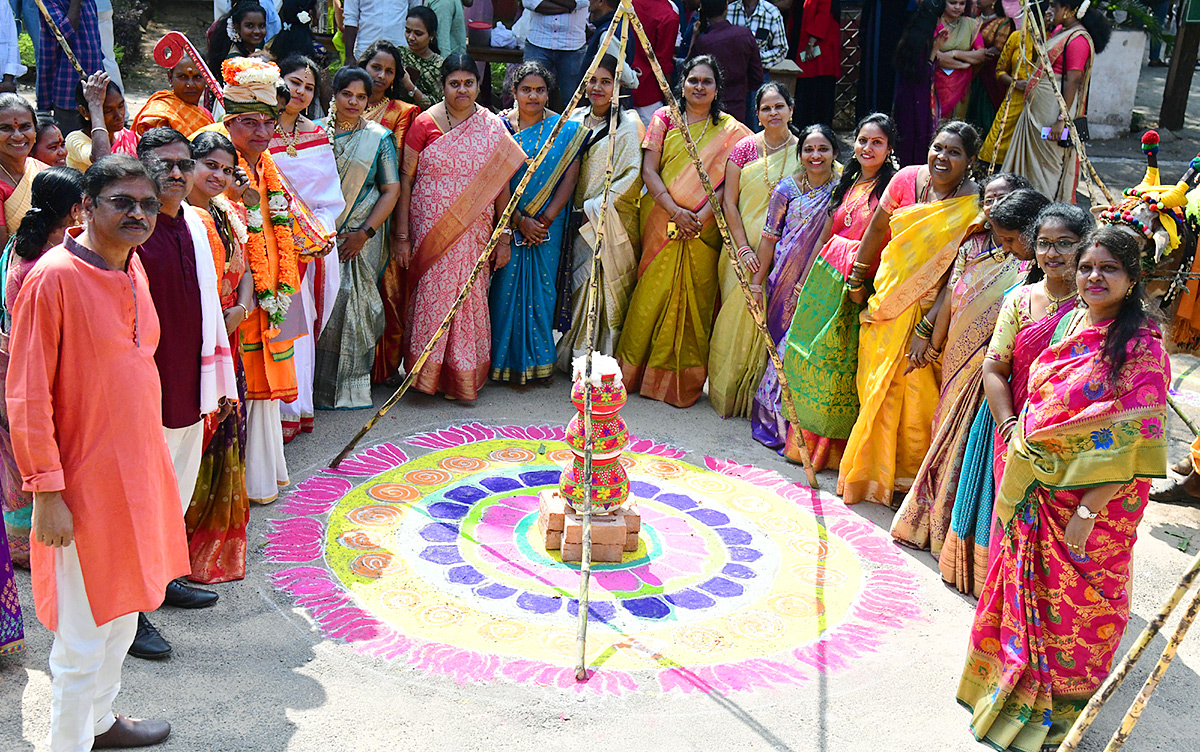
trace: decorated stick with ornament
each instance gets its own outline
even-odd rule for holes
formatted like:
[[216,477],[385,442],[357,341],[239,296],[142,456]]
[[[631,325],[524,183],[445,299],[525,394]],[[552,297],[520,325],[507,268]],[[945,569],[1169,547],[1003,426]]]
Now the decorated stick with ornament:
[[208,88],[219,101],[223,100],[222,87],[208,67],[203,57],[195,48],[185,35],[177,31],[168,31],[156,44],[153,51],[153,57],[156,64],[167,69],[172,69],[180,63],[185,55],[191,58],[193,62],[204,78]]

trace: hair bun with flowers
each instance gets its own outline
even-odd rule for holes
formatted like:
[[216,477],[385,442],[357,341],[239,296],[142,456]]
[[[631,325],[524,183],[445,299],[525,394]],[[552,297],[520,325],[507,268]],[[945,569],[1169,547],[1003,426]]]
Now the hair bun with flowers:
[[223,92],[224,105],[226,109],[226,118],[249,112],[264,113],[276,118],[278,114],[276,90],[276,85],[280,78],[279,68],[273,63],[256,58],[237,57],[224,60],[221,68],[223,77],[226,83]]

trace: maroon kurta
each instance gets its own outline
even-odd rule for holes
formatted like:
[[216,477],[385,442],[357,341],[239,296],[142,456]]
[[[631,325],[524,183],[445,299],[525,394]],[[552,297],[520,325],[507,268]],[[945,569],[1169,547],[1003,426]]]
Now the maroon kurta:
[[200,421],[200,374],[202,343],[202,313],[194,247],[182,210],[175,218],[160,212],[152,236],[135,251],[144,268],[153,302],[162,329],[166,334],[159,344],[155,354],[162,392],[162,425],[168,428],[185,428]]
[[[26,491],[60,491],[73,519],[75,542],[95,623],[102,625],[122,615],[153,610],[161,604],[168,581],[191,572],[178,489],[162,430],[159,379],[153,356],[161,333],[141,261],[132,255],[126,271],[110,269],[101,257],[67,237],[65,244],[46,251],[22,285],[13,315],[7,401],[14,451]],[[37,617],[51,630],[57,627],[56,581],[53,549],[33,540],[30,550]]]

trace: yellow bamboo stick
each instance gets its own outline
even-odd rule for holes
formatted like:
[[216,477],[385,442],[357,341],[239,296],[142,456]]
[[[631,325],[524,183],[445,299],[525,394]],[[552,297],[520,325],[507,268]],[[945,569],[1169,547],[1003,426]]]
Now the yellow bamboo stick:
[[[725,252],[732,254],[735,245],[718,199],[702,163],[695,143],[687,126],[686,118],[682,113],[658,62],[644,29],[632,8],[631,0],[621,0],[622,7],[626,7],[629,20],[648,58],[652,70],[664,94],[664,99],[680,131],[687,151],[696,168],[714,214],[714,218],[722,238]],[[776,370],[783,401],[785,417],[795,428],[798,447],[809,485],[814,489],[819,488],[814,468],[799,427],[793,398],[783,368],[782,360],[774,347],[772,338],[766,327],[762,309],[749,289],[749,282],[740,264],[735,261],[731,264],[747,302],[747,308],[764,339],[769,357]]]
[[[587,678],[586,639],[590,598],[591,552],[591,527],[593,508],[591,493],[591,480],[593,465],[592,391],[589,384],[593,370],[594,343],[596,336],[600,262],[606,227],[606,216],[611,195],[611,191],[616,132],[619,125],[620,68],[623,64],[628,37],[628,28],[626,24],[622,30],[619,48],[618,69],[615,73],[609,116],[609,130],[605,161],[606,170],[596,228],[596,244],[591,257],[591,267],[585,309],[584,428],[584,510],[582,518],[581,573],[576,648],[576,680],[584,682]],[[607,50],[607,44],[602,46],[581,80],[580,87],[585,87]],[[619,7],[610,23],[610,30],[618,28],[627,12]]]
[[[403,397],[423,367],[437,342],[445,335],[484,267],[489,261],[503,229],[507,227],[511,217],[531,178],[539,167],[564,126],[566,118],[564,113],[555,123],[549,136],[528,167],[496,225],[484,249],[480,254],[463,289],[416,360],[398,389],[368,421],[332,461],[328,467],[336,468],[353,450],[370,429]],[[581,81],[566,108],[566,113],[573,109],[580,98],[583,86]],[[601,49],[606,49],[615,33],[616,27],[612,25],[604,36]],[[589,75],[598,62],[597,58],[589,68]]]
[[76,70],[80,77],[86,79],[88,74],[83,69],[60,29],[51,16],[48,10],[42,0],[35,0],[36,3],[43,17],[73,66]]
[[1075,752],[1084,735],[1094,722],[1103,706],[1116,692],[1121,684],[1164,625],[1167,619],[1194,583],[1200,572],[1200,553],[1198,553],[1156,616],[1144,629],[1130,649],[1105,680],[1077,718],[1059,748],[1057,752]]

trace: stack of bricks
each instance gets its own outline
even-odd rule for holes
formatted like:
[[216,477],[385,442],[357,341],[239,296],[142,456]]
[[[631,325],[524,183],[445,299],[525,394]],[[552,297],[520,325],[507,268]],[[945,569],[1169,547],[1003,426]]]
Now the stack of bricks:
[[[562,561],[582,562],[582,515],[569,512],[558,489],[543,489],[539,495],[538,529],[546,550],[561,550]],[[631,500],[613,513],[605,515],[593,514],[591,524],[591,561],[605,563],[620,563],[624,552],[636,552],[639,545],[640,517],[635,502]]]

